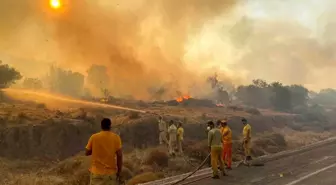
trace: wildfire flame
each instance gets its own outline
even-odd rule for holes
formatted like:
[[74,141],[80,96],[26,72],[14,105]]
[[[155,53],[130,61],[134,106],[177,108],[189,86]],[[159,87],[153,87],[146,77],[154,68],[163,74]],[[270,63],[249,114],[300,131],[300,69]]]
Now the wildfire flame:
[[216,106],[219,107],[224,107],[224,104],[220,103],[217,103]]
[[181,96],[177,98],[176,99],[177,102],[184,102],[182,101],[187,100],[191,98],[191,96],[189,95],[183,95],[185,96]]

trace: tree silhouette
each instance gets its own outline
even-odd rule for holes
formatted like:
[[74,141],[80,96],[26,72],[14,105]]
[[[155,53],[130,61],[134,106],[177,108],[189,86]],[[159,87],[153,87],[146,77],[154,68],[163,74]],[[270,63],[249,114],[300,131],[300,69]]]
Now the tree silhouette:
[[15,81],[20,80],[22,77],[20,73],[15,68],[11,67],[10,66],[6,64],[2,64],[2,62],[0,59],[0,89],[3,88],[5,88],[15,83]]

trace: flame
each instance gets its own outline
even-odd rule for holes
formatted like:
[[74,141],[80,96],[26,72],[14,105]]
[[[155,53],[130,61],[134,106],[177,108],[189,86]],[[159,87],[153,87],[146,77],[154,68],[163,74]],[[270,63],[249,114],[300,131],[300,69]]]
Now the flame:
[[50,0],[49,3],[49,4],[51,7],[51,8],[55,9],[59,9],[61,6],[62,5],[61,0]]
[[181,96],[177,98],[176,99],[177,102],[184,102],[182,101],[187,100],[191,98],[191,96],[189,95],[184,95],[182,96]]
[[217,103],[216,106],[219,107],[224,107],[224,104],[220,103]]

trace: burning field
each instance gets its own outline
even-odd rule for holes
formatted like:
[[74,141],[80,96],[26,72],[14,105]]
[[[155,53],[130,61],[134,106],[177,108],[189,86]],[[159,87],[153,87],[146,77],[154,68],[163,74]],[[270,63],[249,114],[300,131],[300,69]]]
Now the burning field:
[[[253,129],[253,156],[259,156],[305,145],[328,137],[335,132],[336,92],[332,79],[335,69],[334,13],[332,0],[321,1],[318,6],[312,1],[281,1],[197,0],[46,0],[0,0],[0,185],[87,185],[89,177],[88,167],[90,160],[82,153],[90,135],[100,130],[100,120],[105,117],[112,118],[113,130],[121,136],[125,153],[124,179],[131,185],[189,171],[207,156],[205,123],[210,120],[227,119],[233,132],[234,142],[234,160],[241,160],[241,117],[247,118]],[[167,149],[158,146],[158,118],[159,114],[167,121],[183,122],[186,140],[184,157],[168,158]],[[304,10],[312,14],[297,15]],[[306,20],[319,20],[319,24]]]
[[[180,98],[158,104],[151,102],[141,102],[129,100],[118,105],[109,105],[109,101],[103,104],[61,97],[56,95],[9,89],[4,92],[5,102],[1,103],[0,122],[0,147],[4,150],[0,151],[2,167],[0,169],[2,176],[0,183],[9,185],[20,184],[25,185],[36,184],[84,185],[88,183],[89,175],[88,170],[89,158],[83,156],[83,148],[91,134],[99,131],[99,120],[104,117],[110,117],[113,122],[113,129],[122,137],[125,154],[125,163],[124,177],[130,185],[139,182],[143,182],[189,171],[199,164],[207,154],[206,138],[204,134],[206,121],[227,118],[234,135],[235,144],[234,151],[234,160],[241,160],[239,145],[242,126],[240,122],[241,117],[247,118],[252,125],[255,137],[253,152],[254,156],[278,152],[288,148],[300,146],[329,137],[333,131],[316,132],[309,128],[297,132],[293,121],[297,116],[293,114],[277,114],[277,112],[263,111],[257,114],[244,107],[220,107],[210,100],[195,99],[189,96],[184,96],[182,102]],[[185,158],[168,158],[167,149],[158,146],[158,134],[157,115],[163,115],[165,120],[183,121],[186,134],[185,153]],[[23,94],[27,99],[15,99]],[[296,138],[295,135],[300,135],[300,139]]]

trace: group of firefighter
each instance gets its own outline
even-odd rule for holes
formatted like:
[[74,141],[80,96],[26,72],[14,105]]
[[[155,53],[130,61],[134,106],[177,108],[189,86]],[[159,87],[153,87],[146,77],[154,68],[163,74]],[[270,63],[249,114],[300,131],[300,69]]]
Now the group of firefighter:
[[[218,120],[216,123],[212,121],[207,122],[208,138],[208,145],[211,158],[211,165],[213,172],[213,178],[216,179],[220,178],[219,175],[219,169],[223,175],[226,175],[224,167],[225,165],[227,170],[232,170],[232,132],[229,126],[227,120]],[[161,145],[167,145],[170,156],[183,155],[183,147],[184,130],[181,122],[176,123],[172,120],[170,121],[168,126],[160,115],[158,122],[159,134],[159,141]],[[244,126],[243,129],[243,140],[242,144],[244,151],[244,158],[243,163],[248,166],[251,159],[251,126],[246,122],[248,121],[244,118],[241,120]]]
[[[121,174],[123,166],[123,161],[122,142],[120,136],[111,131],[112,121],[108,118],[104,118],[101,122],[101,131],[91,136],[86,147],[86,155],[91,157],[91,165],[90,170],[91,174],[90,179],[90,185],[114,185],[121,184]],[[218,179],[219,177],[219,170],[221,170],[222,174],[226,175],[224,168],[225,164],[227,169],[231,169],[232,143],[232,132],[228,125],[227,120],[219,120],[216,124],[212,121],[208,121],[208,145],[211,156],[211,164],[213,171],[213,178]],[[177,151],[177,155],[183,155],[183,140],[184,130],[181,122],[169,121],[169,127],[160,115],[159,120],[159,140],[161,144],[167,144],[170,156],[175,156]],[[243,146],[245,153],[245,158],[244,163],[248,165],[247,161],[251,160],[250,150],[251,140],[251,126],[248,124],[246,119],[242,119],[242,123],[244,124],[243,133],[244,138],[243,142]]]
[[160,145],[167,145],[168,147],[169,155],[172,156],[176,156],[176,151],[179,156],[183,155],[183,150],[182,146],[183,144],[184,130],[182,126],[182,122],[178,122],[177,124],[172,120],[170,121],[168,127],[162,116],[159,116],[158,124],[159,132],[159,139]]

